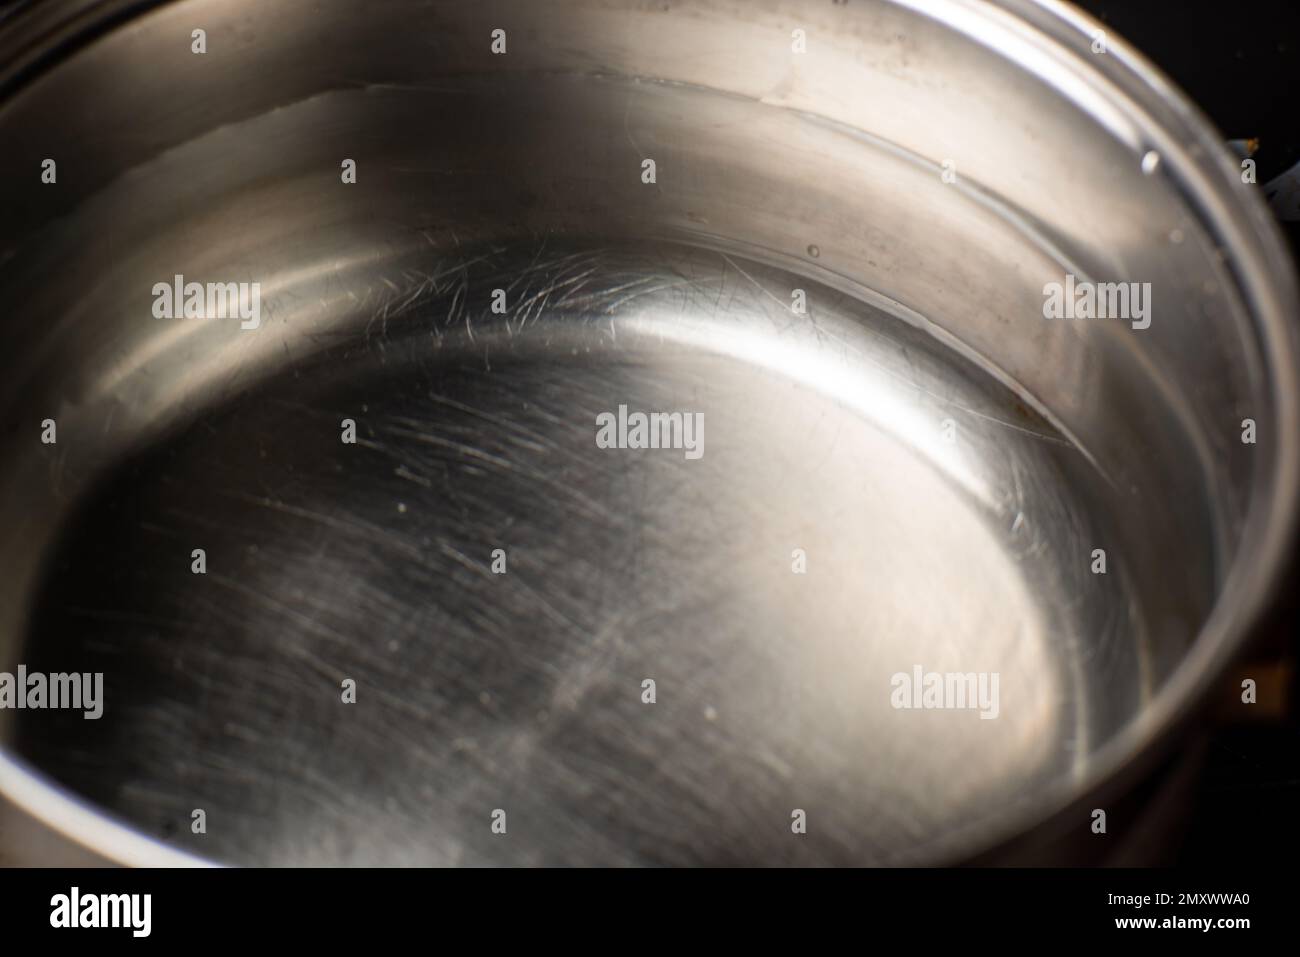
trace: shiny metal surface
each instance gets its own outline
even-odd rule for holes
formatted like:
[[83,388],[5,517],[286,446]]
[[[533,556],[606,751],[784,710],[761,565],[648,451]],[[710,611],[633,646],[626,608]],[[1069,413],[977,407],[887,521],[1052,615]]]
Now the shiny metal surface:
[[[938,0],[860,4],[632,2],[269,4],[201,1],[159,4],[54,62],[14,55],[0,112],[0,296],[8,307],[0,383],[4,441],[0,668],[104,673],[106,712],[0,711],[0,837],[17,859],[204,860],[238,863],[933,863],[976,855],[1056,814],[1080,815],[1186,713],[1265,608],[1293,531],[1297,477],[1295,285],[1265,211],[1186,103],[1116,40],[1094,55],[1092,24],[1056,5]],[[261,284],[261,321],[154,318],[153,286],[175,277]],[[1045,283],[1149,282],[1152,322],[1043,319]],[[891,681],[914,670],[999,675],[997,714],[895,708]],[[702,414],[703,451],[599,448],[596,417],[619,409]],[[36,187],[43,157],[58,157],[58,186]],[[45,418],[57,420],[58,444],[40,443]],[[196,27],[207,30],[207,54],[189,51]]]

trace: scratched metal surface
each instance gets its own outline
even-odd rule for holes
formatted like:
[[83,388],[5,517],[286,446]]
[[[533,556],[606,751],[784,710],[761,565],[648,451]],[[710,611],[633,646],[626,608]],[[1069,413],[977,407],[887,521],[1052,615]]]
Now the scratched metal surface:
[[[729,862],[875,860],[922,845],[958,806],[973,815],[1006,783],[1063,774],[1106,718],[1090,712],[1104,670],[1135,677],[1140,635],[1119,633],[1102,608],[1126,603],[1121,576],[1093,577],[1022,517],[1050,513],[1077,543],[1102,533],[1068,489],[1085,471],[1076,451],[982,375],[955,376],[925,337],[832,294],[812,292],[813,323],[796,323],[766,295],[790,280],[714,253],[617,255],[537,250],[524,257],[491,256],[436,295],[362,342],[329,350],[201,419],[125,469],[92,496],[57,549],[33,623],[29,668],[104,671],[110,711],[101,721],[43,714],[18,722],[16,749],[89,796],[154,832],[224,859],[281,863]],[[997,720],[892,710],[888,677],[919,662],[934,670],[1000,671],[1008,712]],[[705,452],[600,450],[594,445],[594,416],[616,400],[634,409],[692,409],[705,415]],[[985,422],[998,455],[960,464],[939,441],[916,448],[913,416]],[[547,305],[464,327],[449,298],[483,302],[503,276]],[[787,841],[793,807],[818,821],[809,841]],[[493,808],[508,809],[508,842],[481,826]],[[1103,689],[1115,706],[1140,694],[1133,677]],[[186,557],[197,542],[207,548],[209,574],[192,576]],[[339,420],[354,415],[361,428],[356,447],[339,442]],[[189,805],[208,811],[209,833],[189,835]],[[341,678],[359,682],[357,705],[339,704]],[[490,573],[492,548],[508,551],[507,575]],[[791,574],[793,548],[811,556],[807,575]],[[642,679],[657,681],[657,703],[641,703]],[[1115,636],[1100,650],[1088,638],[1109,627]],[[982,754],[979,763],[953,762],[954,750]]]
[[[13,195],[0,263],[0,295],[13,314],[0,383],[4,443],[0,658],[45,671],[103,671],[107,710],[98,722],[65,712],[10,712],[0,726],[8,752],[87,803],[166,845],[232,863],[880,863],[948,861],[977,851],[1080,793],[1186,705],[1192,683],[1156,707],[1189,658],[1200,673],[1241,638],[1206,625],[1225,585],[1240,550],[1269,555],[1256,512],[1284,455],[1276,442],[1243,448],[1238,423],[1250,411],[1276,437],[1270,388],[1287,348],[1267,346],[1218,239],[1246,229],[1225,212],[1211,236],[1171,171],[1204,170],[1175,144],[1152,176],[1115,103],[1025,79],[1015,29],[975,44],[955,26],[892,3],[800,6],[824,53],[791,63],[784,3],[747,4],[744,31],[731,4],[637,5],[575,0],[547,14],[507,3],[513,47],[503,62],[481,52],[488,14],[441,4],[377,3],[361,14],[213,2],[170,4],[84,52],[0,113],[0,162],[21,164],[57,146],[70,172],[59,192]],[[1065,274],[1148,280],[1177,316],[1136,334],[1121,323],[1044,323],[1042,287]],[[262,324],[154,319],[149,290],[172,275],[262,283]],[[1001,675],[999,716],[892,708],[891,676],[915,667]],[[703,413],[705,454],[598,448],[595,416],[619,408]],[[199,13],[226,54],[221,72],[165,46],[155,52],[168,92],[128,68],[139,44],[187,32]],[[30,422],[58,418],[57,446],[32,441]],[[339,158],[357,158],[357,184],[340,183]],[[121,80],[88,100],[87,84],[108,72]],[[202,547],[208,573],[190,574],[191,549]],[[791,834],[793,808],[807,811],[808,833]],[[508,573],[491,573],[492,549],[506,549]],[[357,422],[357,444],[339,441],[343,418]],[[206,810],[207,833],[190,832],[192,809]],[[1090,571],[1097,547],[1108,551],[1107,575]],[[507,835],[489,829],[496,808],[508,812]],[[644,158],[657,159],[657,182],[640,181]]]

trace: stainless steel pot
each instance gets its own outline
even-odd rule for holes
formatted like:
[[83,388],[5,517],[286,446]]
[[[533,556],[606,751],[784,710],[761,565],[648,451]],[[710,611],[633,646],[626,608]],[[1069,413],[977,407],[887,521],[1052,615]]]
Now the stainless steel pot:
[[[4,314],[0,662],[30,674],[103,674],[101,717],[71,707],[2,710],[0,845],[13,861],[305,863],[939,863],[986,855],[1050,829],[1094,838],[1093,821],[1171,736],[1246,640],[1277,587],[1295,530],[1297,489],[1297,286],[1264,206],[1197,111],[1135,52],[1066,5],[1028,0],[400,2],[72,2],[21,9],[0,26],[0,293]],[[661,448],[638,448],[638,412],[663,427]],[[1110,318],[1083,318],[1089,289]]]

